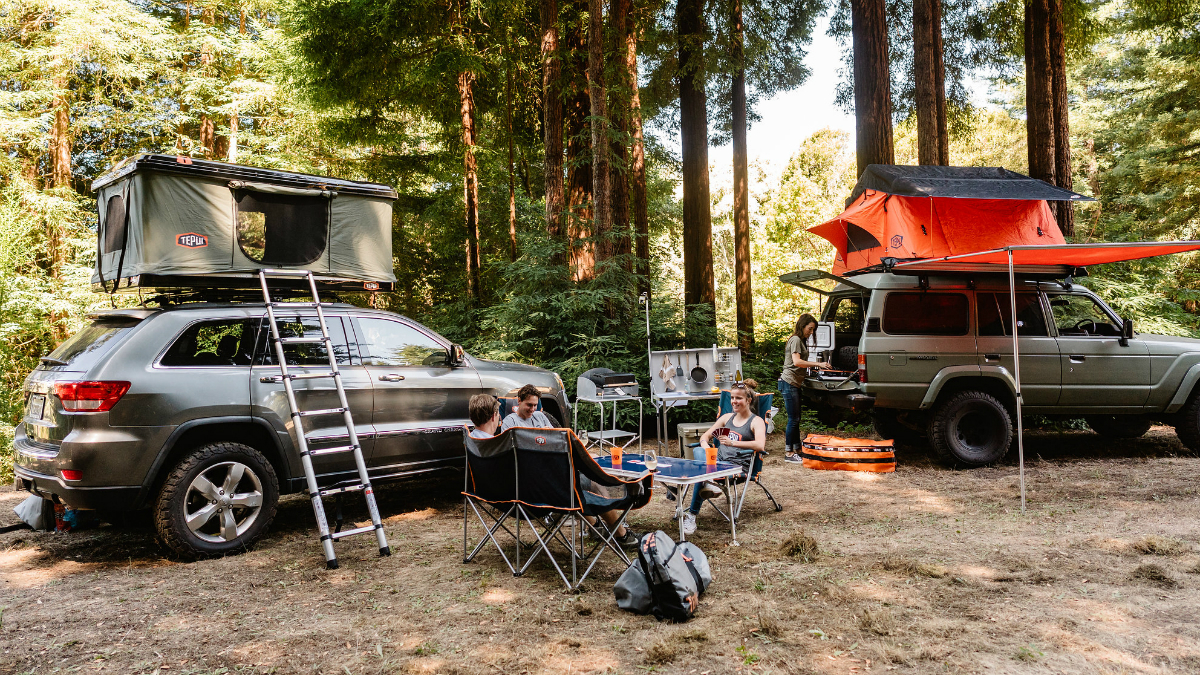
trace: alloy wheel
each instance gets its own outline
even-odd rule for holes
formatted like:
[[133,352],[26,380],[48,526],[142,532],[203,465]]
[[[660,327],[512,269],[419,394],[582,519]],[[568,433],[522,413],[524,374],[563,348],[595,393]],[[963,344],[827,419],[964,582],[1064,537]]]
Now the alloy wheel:
[[185,523],[196,537],[212,543],[230,542],[245,533],[254,523],[262,510],[263,500],[262,484],[258,475],[248,466],[240,462],[230,461],[215,464],[199,473],[191,482],[185,495]]

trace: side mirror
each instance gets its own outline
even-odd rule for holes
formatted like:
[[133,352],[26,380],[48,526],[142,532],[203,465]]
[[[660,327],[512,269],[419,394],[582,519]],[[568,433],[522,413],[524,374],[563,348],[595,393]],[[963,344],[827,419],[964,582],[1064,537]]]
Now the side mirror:
[[1123,320],[1120,344],[1122,346],[1128,346],[1128,341],[1134,337],[1134,330],[1133,321],[1130,319],[1125,319]]
[[448,360],[448,365],[451,367],[457,367],[463,365],[465,361],[465,352],[462,346],[458,344],[451,344]]

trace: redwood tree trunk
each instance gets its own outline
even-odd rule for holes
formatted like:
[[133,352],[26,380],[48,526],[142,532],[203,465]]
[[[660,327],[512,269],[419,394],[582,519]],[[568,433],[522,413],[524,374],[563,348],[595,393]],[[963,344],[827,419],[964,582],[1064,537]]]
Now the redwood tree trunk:
[[917,139],[918,161],[919,165],[936,165],[940,163],[941,155],[938,125],[936,40],[934,34],[934,5],[938,4],[940,0],[913,0],[913,61],[917,126]]
[[[590,127],[588,120],[591,111],[586,73],[587,53],[583,28],[577,27],[565,36],[563,78],[567,102],[565,113],[566,122],[567,206],[566,234],[569,246],[569,263],[574,281],[586,281],[595,277],[595,253],[592,229],[593,181]],[[587,9],[587,0],[576,0],[575,15],[581,17]]]
[[650,293],[650,273],[648,205],[644,144],[638,80],[637,49],[638,32],[635,17],[629,16],[626,23],[625,42],[625,66],[631,83],[629,119],[632,138],[631,156],[628,175],[630,190],[632,217],[632,227],[635,239],[635,271],[638,276],[637,293]]
[[684,293],[685,307],[703,304],[713,308],[715,322],[715,297],[711,239],[711,223],[707,136],[707,116],[703,51],[704,29],[704,0],[677,0],[676,12],[679,65],[681,154],[682,158]]
[[946,100],[944,54],[944,46],[942,32],[942,13],[941,0],[932,0],[932,22],[934,38],[934,58],[935,94],[937,106],[937,120],[939,143],[939,155],[938,164],[950,166]]
[[613,39],[610,49],[616,81],[609,108],[609,115],[615,135],[610,143],[611,151],[609,178],[611,194],[612,224],[614,235],[614,252],[622,257],[622,269],[627,272],[633,272],[629,223],[628,167],[629,157],[627,141],[630,131],[630,119],[631,91],[637,82],[631,79],[626,63],[626,37],[630,0],[610,0],[609,28]]
[[1049,0],[1027,0],[1025,7],[1025,52],[1027,120],[1029,175],[1055,185],[1055,144],[1053,124],[1053,100],[1049,45]]
[[[1055,176],[1058,186],[1073,191],[1073,176],[1071,156],[1067,89],[1065,41],[1062,12],[1063,4],[1062,0],[1051,0],[1048,31],[1053,103],[1052,124],[1055,143]],[[1065,236],[1074,236],[1074,222],[1071,202],[1057,202],[1057,217],[1060,229]]]
[[595,255],[596,262],[601,263],[613,256],[611,197],[608,152],[609,139],[607,119],[607,93],[604,82],[603,0],[589,0],[588,55],[588,88],[590,100],[593,204]]
[[747,104],[744,65],[744,31],[741,0],[734,0],[731,20],[732,28],[732,58],[735,69],[732,85],[732,147],[733,169],[733,227],[735,258],[735,280],[736,316],[739,346],[748,350],[754,343],[753,302],[751,282],[751,263],[748,200]]
[[854,90],[856,122],[856,149],[858,169],[860,176],[868,164],[894,164],[894,156],[891,115],[889,55],[885,0],[851,0]]
[[505,117],[508,139],[508,159],[509,199],[509,229],[510,259],[514,262],[517,258],[516,213],[515,196],[516,192],[514,159],[514,147],[512,113],[512,91],[513,83],[511,57],[511,53],[506,61],[505,106]]
[[477,140],[476,113],[473,96],[474,74],[468,71],[459,74],[458,79],[464,160],[464,194],[466,229],[467,230],[466,249],[468,284],[468,294],[472,301],[477,302],[480,298],[480,279],[479,275],[480,257],[478,242],[479,195],[478,186],[478,168],[475,153]]
[[559,53],[558,0],[541,0],[540,4],[543,104],[545,211],[547,232],[552,240],[560,240],[563,232],[562,221],[564,205],[563,160],[563,109],[561,79],[561,59]]
[[[71,168],[72,148],[70,136],[70,102],[61,94],[52,100],[53,119],[49,142],[50,166],[50,185],[55,188],[67,188],[71,186],[72,172]],[[46,251],[47,273],[50,278],[56,280],[60,279],[65,262],[65,249],[63,233],[59,222],[54,218],[46,218]],[[67,338],[64,313],[58,310],[49,312],[53,339],[57,345]],[[55,87],[60,90],[65,90],[67,86],[66,77],[55,79]]]

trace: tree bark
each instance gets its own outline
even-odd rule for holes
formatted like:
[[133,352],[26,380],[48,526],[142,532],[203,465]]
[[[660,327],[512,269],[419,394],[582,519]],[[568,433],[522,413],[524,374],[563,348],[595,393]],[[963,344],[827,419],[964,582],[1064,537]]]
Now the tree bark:
[[1029,175],[1055,185],[1055,144],[1053,124],[1053,102],[1049,47],[1049,0],[1027,0],[1025,7],[1025,40],[1026,96]]
[[514,158],[514,147],[512,113],[512,92],[513,82],[512,73],[511,54],[508,54],[506,60],[505,105],[505,119],[508,139],[508,163],[507,167],[509,183],[509,230],[510,260],[517,261],[516,211],[516,203],[515,196],[516,192]]
[[[583,28],[577,27],[565,36],[563,78],[567,100],[565,114],[566,121],[567,207],[566,233],[569,246],[569,263],[574,281],[586,281],[595,277],[595,252],[592,228],[593,216],[593,181],[590,127],[588,119],[591,111],[587,77],[587,53]],[[576,0],[576,16],[582,16],[587,7],[587,0]]]
[[475,152],[477,142],[476,113],[474,101],[474,73],[466,71],[459,74],[458,79],[464,160],[464,195],[466,230],[465,248],[467,261],[468,295],[473,302],[478,302],[480,298],[480,279],[479,275],[480,257],[478,242],[479,197],[478,184],[478,167]]
[[637,81],[631,78],[626,62],[626,34],[628,29],[630,0],[610,0],[609,28],[612,39],[610,54],[616,79],[609,108],[610,123],[615,133],[610,143],[611,151],[609,177],[611,194],[612,226],[615,240],[613,252],[622,257],[622,267],[625,272],[632,272],[629,208],[628,168],[629,156],[627,141],[630,132],[631,92]]
[[682,170],[683,213],[684,301],[688,310],[697,305],[706,305],[712,308],[715,323],[715,296],[711,236],[711,223],[707,135],[707,116],[703,46],[705,25],[703,13],[704,0],[677,0],[676,13],[679,58],[680,119]]
[[630,94],[629,120],[632,139],[631,155],[628,175],[630,190],[633,235],[635,239],[635,272],[638,276],[637,292],[650,294],[650,273],[648,203],[643,131],[638,80],[637,50],[638,32],[635,18],[631,15],[627,18],[625,37],[625,65],[631,85]]
[[939,142],[939,165],[950,166],[946,100],[944,53],[944,46],[942,30],[942,11],[941,0],[932,0],[932,22],[934,38],[934,58],[935,94],[937,106],[937,122]]
[[[57,94],[52,101],[53,118],[49,142],[50,166],[50,185],[54,188],[71,188],[72,174],[71,166],[72,146],[70,135],[70,104],[65,95]],[[58,219],[48,216],[45,220],[46,232],[46,248],[47,274],[55,282],[61,278],[66,256],[63,232]],[[55,310],[50,312],[51,332],[55,345],[59,344],[67,338],[64,312]],[[55,89],[65,91],[68,85],[66,76],[60,76],[54,80]]]
[[941,157],[936,88],[936,42],[934,34],[934,5],[938,4],[940,0],[913,0],[913,41],[914,45],[913,60],[917,133],[918,165],[938,165]]
[[735,68],[732,85],[732,147],[733,169],[733,233],[734,237],[736,316],[739,345],[744,349],[750,349],[754,343],[753,300],[751,281],[751,260],[748,204],[749,198],[748,187],[747,108],[744,63],[744,31],[741,0],[733,0],[732,22],[732,61]]
[[[1063,8],[1063,0],[1050,0],[1049,24],[1048,29],[1051,78],[1051,87],[1053,95],[1053,134],[1055,141],[1055,176],[1058,186],[1068,190],[1073,190],[1073,176],[1070,141],[1065,42],[1062,12]],[[1064,236],[1074,237],[1074,222],[1072,204],[1068,202],[1057,202],[1057,218],[1060,229]]]
[[[543,124],[545,159],[544,165],[545,215],[547,232],[552,241],[561,240],[563,232],[564,189],[563,176],[563,106],[561,76],[561,59],[559,53],[558,0],[540,0],[543,103]],[[557,263],[564,262],[559,254]]]
[[589,0],[588,55],[588,89],[590,102],[592,163],[593,229],[595,257],[597,265],[613,256],[611,197],[608,152],[609,139],[607,119],[607,93],[604,82],[603,0]]
[[856,148],[858,171],[860,176],[868,164],[894,164],[894,154],[891,116],[889,54],[885,0],[851,0],[854,86],[856,125]]

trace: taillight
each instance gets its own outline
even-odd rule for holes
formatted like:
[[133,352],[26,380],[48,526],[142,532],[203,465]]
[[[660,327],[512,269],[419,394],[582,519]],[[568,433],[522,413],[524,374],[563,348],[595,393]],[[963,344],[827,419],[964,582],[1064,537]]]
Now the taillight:
[[87,381],[83,382],[59,382],[54,384],[54,393],[62,401],[64,410],[72,412],[105,412],[110,410],[130,388],[130,383],[125,381]]
[[861,383],[865,383],[868,381],[865,355],[860,353],[857,357],[858,365],[858,374],[859,376],[858,381]]
[[77,470],[69,470],[65,469],[60,472],[63,479],[70,481],[78,481],[82,479],[82,475],[81,471]]

